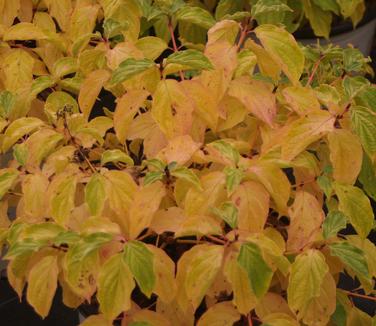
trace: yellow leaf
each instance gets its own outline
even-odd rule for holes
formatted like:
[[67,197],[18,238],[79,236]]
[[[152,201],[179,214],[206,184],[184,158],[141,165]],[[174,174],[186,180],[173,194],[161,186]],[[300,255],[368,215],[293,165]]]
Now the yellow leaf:
[[209,29],[208,34],[208,43],[209,45],[217,42],[225,41],[229,43],[230,45],[234,45],[237,36],[239,32],[240,27],[239,23],[231,20],[222,20],[214,25],[213,27]]
[[261,73],[271,78],[275,81],[278,81],[280,76],[281,70],[279,66],[269,54],[266,50],[249,38],[245,43],[245,48],[250,48],[255,54],[257,58],[257,64],[260,69]]
[[304,62],[305,60],[304,55],[293,36],[284,29],[274,25],[265,24],[260,26],[259,26],[254,30],[256,35],[260,40],[265,49],[271,57],[280,67],[293,84],[299,84],[299,80],[304,68]]
[[2,63],[2,67],[5,77],[3,81],[6,88],[8,90],[15,93],[24,91],[30,89],[33,79],[32,71],[34,62],[34,60],[26,51],[19,49],[12,49],[4,58]]
[[221,221],[217,218],[209,216],[201,215],[194,215],[186,218],[181,224],[175,233],[175,237],[191,236],[193,235],[197,237],[201,237],[205,235],[221,234],[222,232]]
[[40,173],[35,174],[30,174],[26,176],[22,183],[22,190],[24,195],[23,200],[24,207],[24,212],[34,221],[43,221],[47,207],[46,194],[49,183],[48,178],[44,175]]
[[212,130],[216,130],[218,120],[219,116],[218,107],[218,98],[215,97],[215,92],[212,92],[212,89],[202,83],[199,78],[195,80],[187,80],[182,82],[182,86],[189,97],[193,100],[195,113],[202,119],[206,122],[206,123]]
[[35,171],[39,171],[42,161],[50,154],[55,151],[58,146],[64,139],[63,135],[51,129],[42,129],[36,132],[29,137],[25,143],[27,150],[28,154],[26,160],[26,167],[30,172]]
[[303,0],[303,7],[304,13],[310,24],[314,32],[317,37],[324,37],[329,40],[329,34],[330,34],[333,15],[329,10],[324,10],[318,5],[316,5],[315,1]]
[[229,95],[234,97],[238,99],[248,110],[250,112],[262,121],[268,124],[268,125],[272,125],[275,117],[277,108],[275,96],[272,91],[272,85],[265,82],[256,80],[252,80],[247,77],[241,77],[232,81],[230,85],[229,91]]
[[147,248],[151,251],[154,256],[154,267],[156,278],[155,288],[154,286],[153,292],[157,294],[160,300],[167,303],[174,301],[177,289],[175,278],[175,264],[167,254],[161,249],[157,247],[151,245],[147,245]]
[[132,274],[123,258],[123,254],[119,253],[110,258],[101,268],[98,278],[98,294],[97,294],[100,307],[100,311],[104,314],[104,316],[110,320],[114,320],[121,312],[129,310],[131,307],[131,294],[135,286]]
[[366,194],[359,188],[351,185],[342,184],[335,182],[334,184],[334,188],[339,201],[338,209],[345,214],[361,238],[366,238],[371,230],[373,223],[374,219],[374,215],[370,201]]
[[293,317],[294,315],[290,309],[285,299],[280,295],[276,293],[270,292],[268,292],[260,301],[256,307],[256,313],[259,318],[263,320],[264,320],[264,318],[271,314],[276,313],[284,313]]
[[170,208],[160,210],[155,213],[152,222],[150,226],[151,229],[158,234],[161,234],[165,232],[171,232],[175,233],[181,226],[181,225],[186,218],[182,209],[178,207],[168,207]]
[[120,143],[124,144],[131,125],[134,117],[137,113],[140,107],[144,106],[145,101],[149,93],[144,90],[130,90],[118,100],[115,111],[113,120],[114,122],[114,126],[117,138],[119,139]]
[[84,6],[76,6],[76,7],[71,16],[70,22],[69,26],[67,30],[71,40],[75,40],[84,35],[90,33],[94,30],[95,24],[100,6],[98,5],[89,5]]
[[261,163],[261,162],[256,165],[249,168],[250,176],[258,181],[263,184],[273,199],[277,207],[278,211],[282,214],[287,213],[287,202],[290,197],[291,186],[289,181],[285,174],[282,171],[282,170],[275,165],[268,163]]
[[218,303],[211,307],[202,315],[197,324],[197,326],[228,326],[232,325],[241,318],[240,314],[231,303],[227,301],[228,302],[222,302]]
[[176,162],[180,165],[183,165],[189,161],[194,153],[200,148],[200,144],[193,141],[190,135],[186,135],[176,137],[169,141],[167,146],[163,150],[159,152],[158,157],[160,157],[168,163]]
[[134,313],[129,316],[130,317],[126,316],[125,319],[130,320],[132,325],[133,324],[142,324],[144,323],[151,326],[172,326],[172,325],[168,319],[162,314],[150,310],[144,309],[141,310],[138,310]]
[[129,58],[140,59],[144,58],[144,56],[141,50],[137,48],[134,44],[128,41],[118,43],[114,48],[107,51],[106,53],[107,63],[109,67],[111,70],[115,70],[119,65],[122,62]]
[[79,326],[112,326],[113,324],[113,323],[106,319],[103,315],[99,314],[100,315],[92,315],[85,319]]
[[194,312],[190,309],[185,310],[181,309],[176,300],[174,300],[170,303],[166,303],[162,301],[158,298],[157,300],[156,311],[166,317],[173,325],[186,326],[194,326]]
[[76,204],[74,203],[76,190],[77,180],[76,176],[72,175],[68,175],[60,174],[51,183],[49,187],[48,191],[50,195],[50,203],[51,215],[57,223],[64,226],[69,221],[70,214]]
[[151,109],[152,116],[166,136],[166,137],[170,139],[177,136],[187,134],[190,132],[192,121],[193,103],[184,92],[183,88],[180,83],[172,79],[164,80],[159,82],[153,97],[152,111]]
[[20,9],[21,4],[20,0],[16,0],[12,1],[3,0],[2,3],[0,2],[1,11],[0,22],[6,26],[11,26],[14,22],[14,21],[17,16]]
[[313,299],[319,298],[324,283],[324,279],[328,272],[329,268],[325,261],[324,255],[319,251],[314,249],[310,249],[298,255],[293,264],[290,274],[287,292],[289,306],[294,312],[298,314],[298,318],[301,319],[306,313]]
[[[184,292],[190,306],[191,304],[195,310],[198,307],[204,296],[216,277],[222,265],[224,250],[223,246],[202,244],[204,245],[195,245],[193,248],[183,254],[178,263],[178,274],[177,278],[178,282],[178,292]],[[181,269],[187,259],[190,263],[185,270]]]
[[106,81],[110,78],[110,74],[107,70],[101,69],[102,70],[97,70],[90,73],[82,84],[80,90],[78,101],[80,107],[81,113],[82,111],[84,115],[87,119],[89,117],[93,106],[102,88]]
[[253,292],[251,288],[250,282],[246,271],[238,264],[237,260],[237,256],[235,252],[231,252],[226,259],[224,267],[224,273],[227,279],[231,284],[233,292],[233,303],[241,314],[246,314],[256,307],[257,299]]
[[123,171],[110,170],[112,171],[108,171],[103,175],[107,178],[106,187],[106,191],[108,195],[109,206],[114,212],[118,218],[114,221],[119,224],[124,234],[128,234],[129,230],[129,218],[127,218],[130,207],[136,191],[137,189],[137,185],[129,174]]
[[31,23],[26,22],[22,22],[12,26],[5,33],[3,37],[4,41],[19,40],[39,40],[48,39],[47,35],[43,32],[43,30]]
[[70,0],[45,0],[45,2],[48,8],[50,15],[55,18],[59,26],[62,31],[66,31],[69,25],[70,18],[72,11],[72,1]]
[[322,206],[313,195],[304,191],[300,190],[295,193],[295,199],[293,205],[289,208],[290,224],[288,228],[287,251],[298,251],[304,248],[306,245],[315,240],[315,238],[320,231],[320,227],[323,221],[325,215],[321,207]]
[[335,129],[328,134],[328,141],[330,153],[330,157],[333,167],[333,176],[336,181],[349,184],[354,184],[360,172],[362,164],[363,152],[362,146],[357,136],[349,131],[342,129]]
[[258,232],[262,232],[269,212],[269,194],[262,184],[252,181],[248,181],[239,185],[231,197],[231,199],[238,209],[238,228],[243,231]]
[[134,45],[143,53],[144,57],[148,59],[153,60],[157,59],[168,46],[165,41],[160,38],[152,36],[147,36],[137,40],[137,41]]
[[22,137],[34,131],[38,128],[44,125],[44,122],[39,119],[31,117],[21,118],[16,120],[9,125],[4,134],[4,137],[2,143],[2,147],[4,153],[10,148]]
[[38,314],[43,318],[47,316],[50,310],[52,302],[57,286],[57,281],[59,270],[57,262],[57,256],[46,256],[33,266],[29,274],[28,279],[27,295],[27,300],[33,307]]
[[211,207],[214,207],[221,202],[226,198],[225,181],[225,175],[221,172],[216,171],[204,175],[201,179],[202,190],[198,189],[195,187],[191,187],[188,191],[185,198],[185,212],[188,216],[197,215],[209,215]]
[[312,299],[305,310],[301,312],[298,312],[298,317],[302,319],[305,324],[310,325],[328,325],[331,315],[335,312],[336,308],[336,283],[333,277],[329,272],[324,277],[320,290],[319,296]]
[[155,213],[159,208],[161,200],[165,196],[166,192],[164,184],[160,182],[156,182],[154,183],[143,187],[136,192],[136,193],[129,212],[130,220],[129,233],[129,237],[134,240],[143,230],[151,225],[152,220]]
[[288,106],[299,115],[302,116],[312,111],[316,111],[320,110],[320,104],[315,93],[312,89],[306,87],[298,86],[290,86],[283,89],[282,92],[283,95],[286,100]]
[[307,146],[323,137],[334,129],[334,123],[335,119],[328,111],[319,111],[313,113],[310,115],[302,117],[296,120],[289,125],[287,131],[282,140],[281,155],[282,159],[290,161],[303,151]]

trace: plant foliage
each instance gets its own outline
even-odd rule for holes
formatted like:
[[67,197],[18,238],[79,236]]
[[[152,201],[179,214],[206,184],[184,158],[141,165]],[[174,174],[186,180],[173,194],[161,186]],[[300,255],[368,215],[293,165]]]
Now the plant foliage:
[[[85,302],[98,303],[98,315],[91,316],[81,325],[112,325],[113,321],[123,319],[124,325],[231,325],[237,321],[258,320],[265,325],[371,325],[371,318],[353,306],[350,293],[337,287],[339,275],[344,272],[359,280],[361,289],[369,296],[373,293],[376,270],[376,248],[367,238],[374,227],[374,217],[370,201],[375,200],[376,118],[376,88],[363,76],[371,72],[367,60],[355,48],[319,47],[301,47],[287,30],[274,24],[289,21],[291,14],[290,1],[250,1],[252,8],[245,12],[242,1],[236,1],[108,0],[1,1],[0,42],[0,145],[2,154],[13,157],[0,172],[0,244],[4,249],[9,282],[21,298],[26,288],[26,299],[42,317],[47,317],[57,286],[62,287],[64,304],[75,309]],[[363,1],[306,1],[302,2],[307,17],[311,17],[308,10],[340,12],[345,16],[357,17]],[[260,25],[254,29],[249,10]],[[342,232],[346,227],[354,230],[350,236]],[[17,218],[7,217],[14,210]]]

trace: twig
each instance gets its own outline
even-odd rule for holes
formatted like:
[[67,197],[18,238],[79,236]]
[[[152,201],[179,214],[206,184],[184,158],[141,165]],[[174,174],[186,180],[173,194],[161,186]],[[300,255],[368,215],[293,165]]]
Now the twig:
[[228,243],[228,241],[226,241],[222,240],[210,235],[206,235],[204,236],[214,242],[224,245]]
[[325,56],[323,55],[322,54],[315,64],[307,82],[306,86],[309,86],[312,82],[314,77],[321,62]]
[[253,326],[252,317],[251,316],[251,312],[247,315],[248,325],[249,326]]
[[341,290],[345,293],[350,296],[358,297],[361,298],[373,301],[376,301],[376,297],[360,294],[345,290]]
[[[173,48],[173,50],[175,53],[179,51],[179,48],[177,46],[176,40],[175,38],[174,31],[171,19],[169,19],[168,23],[168,27],[171,37]],[[179,73],[181,80],[184,80],[184,75],[182,71],[179,71]]]
[[241,47],[244,42],[244,41],[247,36],[249,31],[248,26],[250,20],[247,18],[243,24],[243,26],[241,28],[241,32],[237,45],[237,51],[239,51]]

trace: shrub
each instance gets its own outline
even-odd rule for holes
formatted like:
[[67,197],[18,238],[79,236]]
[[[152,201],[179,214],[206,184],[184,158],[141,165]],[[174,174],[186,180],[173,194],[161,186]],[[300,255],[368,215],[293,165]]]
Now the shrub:
[[[351,298],[359,294],[337,288],[339,275],[344,272],[358,279],[365,294],[373,293],[375,272],[375,247],[367,238],[375,224],[370,199],[375,200],[376,107],[375,88],[363,76],[370,71],[368,61],[355,49],[300,47],[285,29],[266,23],[252,30],[252,21],[246,17],[241,23],[227,19],[216,21],[208,12],[176,1],[135,1],[43,0],[23,3],[21,9],[4,2],[1,30],[1,71],[0,116],[2,152],[14,154],[7,168],[0,169],[0,243],[6,248],[7,274],[10,283],[21,298],[27,283],[26,299],[42,317],[47,317],[57,286],[62,287],[64,304],[75,309],[87,301],[99,306],[99,314],[88,318],[83,325],[110,325],[117,318],[130,325],[192,325],[197,319],[200,326],[259,320],[266,325],[326,325],[330,319],[333,324],[367,325],[371,318],[352,305]],[[178,34],[199,31],[205,31],[203,46],[191,46]],[[7,211],[16,210],[16,219],[8,219]],[[100,101],[116,96],[116,108],[111,101]],[[93,112],[104,105],[103,112]]]

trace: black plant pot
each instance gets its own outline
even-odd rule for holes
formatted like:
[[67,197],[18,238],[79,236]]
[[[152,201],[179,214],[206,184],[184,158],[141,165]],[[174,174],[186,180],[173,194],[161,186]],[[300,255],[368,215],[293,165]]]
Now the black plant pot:
[[320,44],[325,44],[332,43],[344,47],[350,44],[359,49],[366,56],[370,55],[376,28],[376,2],[368,5],[364,16],[355,29],[354,29],[350,20],[343,20],[333,23],[331,28],[330,39],[318,38],[314,35],[313,31],[309,25],[304,26],[295,32],[294,35],[297,40],[305,45],[314,44],[319,40]]
[[60,288],[57,291],[49,315],[43,320],[40,316],[36,314],[32,307],[26,302],[26,298],[23,298],[22,302],[19,302],[18,296],[10,286],[6,278],[0,278],[0,325],[9,326],[26,326],[24,325],[33,326],[77,326],[79,323],[78,312],[65,306],[62,302],[62,296]]

